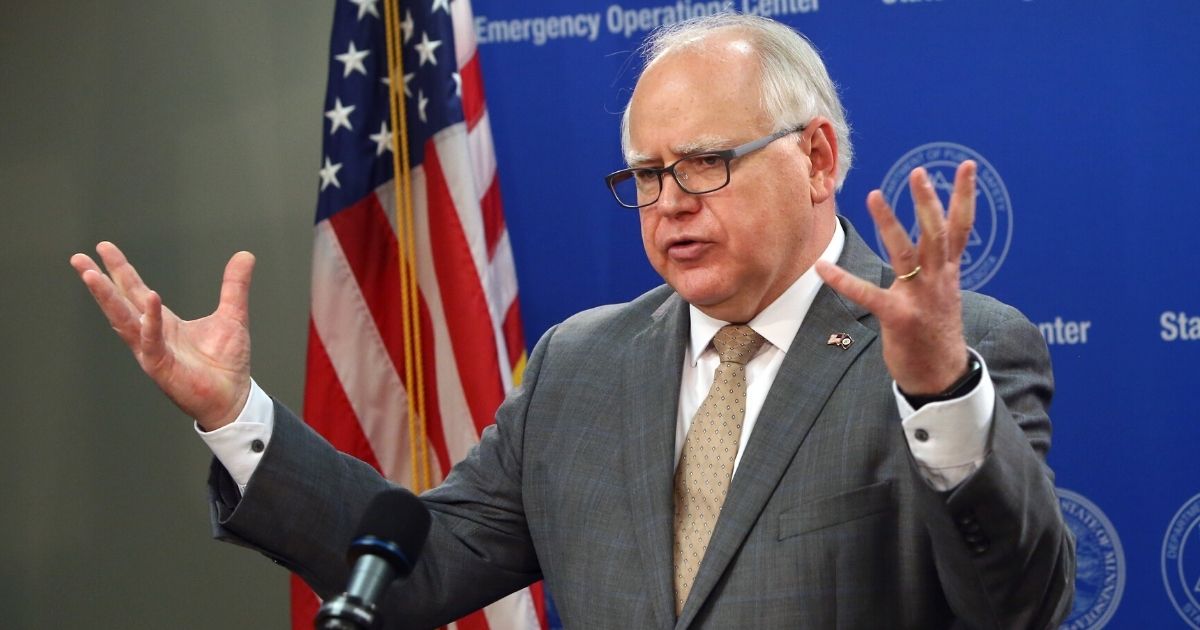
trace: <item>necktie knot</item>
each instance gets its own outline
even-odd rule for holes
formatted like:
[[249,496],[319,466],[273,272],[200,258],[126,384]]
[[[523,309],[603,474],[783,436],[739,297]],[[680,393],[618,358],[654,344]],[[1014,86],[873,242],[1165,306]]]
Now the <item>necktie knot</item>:
[[747,325],[726,325],[717,332],[712,341],[722,363],[731,362],[744,365],[753,357],[766,340]]

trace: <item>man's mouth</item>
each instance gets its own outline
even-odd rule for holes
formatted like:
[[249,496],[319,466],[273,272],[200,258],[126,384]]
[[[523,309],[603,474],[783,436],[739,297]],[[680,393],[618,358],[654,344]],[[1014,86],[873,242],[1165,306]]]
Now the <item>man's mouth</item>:
[[666,249],[669,257],[676,262],[687,262],[694,261],[700,258],[709,247],[710,243],[703,241],[685,238],[671,240]]

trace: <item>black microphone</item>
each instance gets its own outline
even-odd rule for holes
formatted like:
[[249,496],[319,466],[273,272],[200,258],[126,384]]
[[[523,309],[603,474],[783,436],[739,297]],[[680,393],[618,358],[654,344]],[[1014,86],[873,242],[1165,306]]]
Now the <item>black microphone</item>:
[[371,500],[360,523],[358,533],[349,548],[348,559],[353,567],[348,585],[344,593],[324,603],[317,614],[314,625],[317,630],[367,630],[376,626],[376,600],[393,580],[407,576],[412,572],[429,532],[431,518],[428,510],[416,496],[404,489],[392,489],[380,493]]

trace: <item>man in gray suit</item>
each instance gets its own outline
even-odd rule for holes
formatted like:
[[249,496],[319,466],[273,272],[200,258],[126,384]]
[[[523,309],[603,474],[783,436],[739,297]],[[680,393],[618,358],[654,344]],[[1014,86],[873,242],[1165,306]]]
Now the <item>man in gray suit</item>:
[[[922,234],[914,245],[877,190],[866,200],[897,271],[885,265],[837,213],[833,196],[850,166],[849,130],[832,84],[812,46],[788,28],[763,18],[728,15],[685,23],[656,34],[621,128],[628,167],[607,178],[619,203],[639,209],[645,250],[666,284],[629,303],[583,312],[548,331],[531,354],[523,385],[504,403],[478,447],[423,499],[434,515],[428,546],[411,579],[389,590],[382,616],[398,627],[440,625],[544,577],[567,627],[656,628],[1055,628],[1070,610],[1074,570],[1073,540],[1060,517],[1048,467],[1051,367],[1038,331],[1013,308],[959,289],[959,261],[974,218],[975,164],[960,165],[947,212],[920,168],[910,181]],[[337,452],[250,380],[246,305],[253,257],[239,252],[228,264],[218,309],[210,318],[184,323],[166,311],[114,245],[97,246],[111,279],[83,254],[71,262],[147,373],[196,422],[216,454],[210,477],[217,537],[261,550],[303,577],[324,597],[340,591],[348,574],[343,552],[367,500],[388,485],[369,466]]]

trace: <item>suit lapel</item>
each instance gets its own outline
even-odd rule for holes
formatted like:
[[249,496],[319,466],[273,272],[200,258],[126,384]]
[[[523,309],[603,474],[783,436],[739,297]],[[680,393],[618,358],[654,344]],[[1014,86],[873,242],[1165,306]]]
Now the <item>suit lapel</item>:
[[[868,312],[839,296],[826,284],[819,291],[787,353],[764,404],[731,484],[728,495],[691,592],[675,627],[684,629],[691,623],[751,530],[827,401],[848,368],[877,337],[877,332],[859,322]],[[843,222],[847,239],[838,265],[863,278],[878,284],[885,269],[881,262],[847,223]],[[845,350],[827,344],[832,333],[848,333],[855,342]]]
[[642,559],[650,581],[649,595],[659,628],[670,628],[674,621],[672,566],[672,546],[674,445],[682,363],[689,328],[687,304],[676,294],[672,294],[653,315],[649,326],[635,337],[627,356],[623,391],[627,392],[623,454],[628,493],[636,519],[633,525]]

